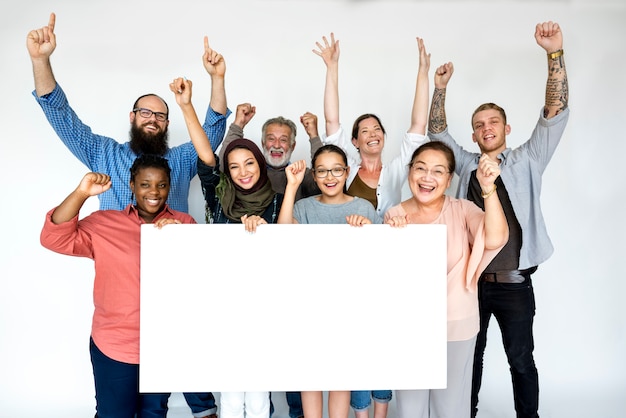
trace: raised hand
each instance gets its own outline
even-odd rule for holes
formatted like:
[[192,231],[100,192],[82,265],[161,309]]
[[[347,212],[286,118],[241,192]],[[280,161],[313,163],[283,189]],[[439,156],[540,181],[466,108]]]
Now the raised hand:
[[27,48],[32,60],[43,59],[48,59],[55,49],[56,47],[56,37],[54,32],[56,16],[51,12],[48,25],[38,29],[31,30],[27,36]]
[[424,43],[423,38],[416,37],[418,45],[419,57],[419,71],[424,71],[428,73],[430,66],[430,60],[431,54],[426,52],[426,49]]
[[500,174],[500,167],[498,161],[491,158],[486,154],[482,154],[480,158],[476,174],[479,183],[484,194],[488,194],[494,189],[494,185],[497,178]]
[[300,117],[300,121],[304,128],[309,138],[313,138],[319,136],[318,131],[318,117],[310,112],[306,112],[305,114]]
[[176,102],[180,106],[187,105],[191,103],[192,91],[192,82],[184,78],[177,78],[172,81],[169,85],[170,89],[175,95]]
[[202,58],[204,66],[208,74],[212,77],[217,76],[224,77],[226,69],[225,61],[222,55],[210,48],[208,38],[206,35],[204,38],[204,53]]
[[340,52],[339,43],[338,39],[337,42],[334,37],[334,33],[331,32],[330,37],[330,43],[324,35],[322,39],[323,45],[316,41],[317,50],[313,49],[314,53],[322,58],[327,66],[338,63]]
[[250,103],[242,103],[237,106],[234,124],[242,128],[243,129],[256,114],[256,107],[251,105]]
[[453,73],[454,69],[452,62],[448,62],[438,67],[435,72],[434,80],[435,88],[441,89],[445,89]]
[[293,185],[297,186],[301,184],[304,178],[305,173],[306,169],[306,164],[305,160],[299,160],[286,167],[285,171],[287,178],[287,185]]
[[102,173],[90,172],[85,175],[78,186],[77,191],[83,195],[89,197],[98,195],[110,189],[111,187],[111,179],[109,175]]
[[548,21],[536,25],[536,29],[534,34],[537,44],[541,46],[548,54],[562,49],[563,45],[562,33],[559,26],[556,22]]

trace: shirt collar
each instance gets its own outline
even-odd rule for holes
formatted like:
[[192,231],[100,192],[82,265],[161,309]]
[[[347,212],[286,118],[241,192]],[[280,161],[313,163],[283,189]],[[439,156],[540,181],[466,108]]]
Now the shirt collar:
[[[133,204],[129,204],[123,211],[130,216],[135,216],[141,223],[146,222],[140,217],[136,208]],[[154,221],[155,221],[163,217],[168,216],[173,217],[174,214],[171,208],[166,204],[163,210],[155,217]]]

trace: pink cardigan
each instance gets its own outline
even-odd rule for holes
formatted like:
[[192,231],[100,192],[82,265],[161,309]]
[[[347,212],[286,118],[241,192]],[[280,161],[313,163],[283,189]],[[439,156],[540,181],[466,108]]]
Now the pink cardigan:
[[[446,196],[441,213],[432,223],[447,225],[447,309],[448,341],[462,341],[470,339],[478,333],[479,327],[479,320],[477,292],[478,277],[502,247],[495,250],[486,250],[484,246],[484,212],[471,201]],[[385,215],[385,221],[394,216],[405,216],[406,212],[400,204],[390,208]]]

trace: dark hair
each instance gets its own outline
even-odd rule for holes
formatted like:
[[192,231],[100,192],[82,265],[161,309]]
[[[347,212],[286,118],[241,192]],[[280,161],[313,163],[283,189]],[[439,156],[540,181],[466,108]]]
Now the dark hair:
[[152,154],[143,154],[136,158],[132,165],[130,169],[130,179],[133,183],[137,174],[141,169],[150,168],[155,168],[162,169],[166,174],[169,182],[171,182],[171,170],[169,165],[168,160],[160,156]]
[[244,138],[237,138],[227,145],[223,156],[224,160],[223,165],[223,169],[224,173],[228,179],[232,180],[229,167],[229,157],[232,151],[239,149],[244,149],[250,151],[257,162],[260,172],[260,176],[256,184],[247,190],[243,190],[237,185],[234,186],[244,194],[250,194],[261,189],[269,180],[266,161],[259,147],[251,140]]
[[501,115],[503,119],[504,124],[506,125],[507,121],[506,113],[505,113],[504,109],[497,105],[493,103],[485,103],[476,108],[476,109],[473,113],[471,119],[472,131],[474,130],[473,121],[474,117],[478,112],[486,110],[490,110],[493,109],[498,111]]
[[312,168],[314,171],[315,167],[316,161],[319,156],[324,153],[335,153],[339,154],[342,159],[345,166],[348,166],[347,158],[346,154],[342,148],[336,145],[331,144],[327,144],[319,148],[315,153],[312,159]]
[[136,109],[140,100],[146,97],[152,96],[157,98],[161,100],[165,106],[166,108],[166,116],[169,117],[169,106],[168,106],[166,101],[159,96],[155,94],[151,93],[147,94],[145,94],[137,98],[133,105],[132,109]]
[[[348,167],[347,155],[344,150],[340,147],[336,145],[331,144],[327,144],[319,148],[315,153],[312,159],[311,175],[315,176],[315,165],[317,160],[319,156],[325,153],[334,153],[338,154],[341,158],[344,164],[344,166]],[[347,193],[347,181],[343,187],[343,193]]]
[[379,117],[374,114],[371,114],[367,113],[369,114],[364,114],[358,117],[355,121],[353,125],[352,132],[352,137],[353,139],[358,137],[358,133],[359,127],[360,122],[366,119],[370,118],[374,118],[378,123],[382,130],[383,134],[387,134],[386,133],[385,129],[381,122]]
[[448,169],[450,173],[454,173],[456,166],[454,154],[451,148],[442,142],[436,141],[431,141],[423,144],[414,151],[409,164],[409,169],[413,164],[415,159],[423,152],[429,150],[438,151],[443,153],[448,163]]

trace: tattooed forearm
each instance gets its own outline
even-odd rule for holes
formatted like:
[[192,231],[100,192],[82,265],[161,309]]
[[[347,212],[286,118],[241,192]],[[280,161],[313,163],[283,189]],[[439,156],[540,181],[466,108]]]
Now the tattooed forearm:
[[549,59],[549,68],[548,79],[546,84],[544,117],[552,117],[562,112],[568,106],[569,92],[568,83],[563,54],[557,58]]
[[445,101],[446,89],[435,88],[433,95],[429,119],[429,132],[436,133],[440,133],[445,130],[447,126],[445,110]]

